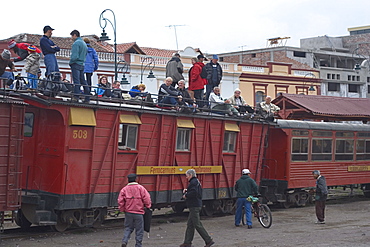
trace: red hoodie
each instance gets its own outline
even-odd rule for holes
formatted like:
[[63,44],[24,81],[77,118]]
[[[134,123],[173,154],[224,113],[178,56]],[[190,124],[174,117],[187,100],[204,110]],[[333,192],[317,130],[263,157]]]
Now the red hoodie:
[[205,64],[201,62],[198,62],[194,64],[189,74],[189,85],[188,90],[193,90],[204,89],[204,85],[207,83],[206,79],[201,78],[200,73],[201,75],[202,69],[205,65]]

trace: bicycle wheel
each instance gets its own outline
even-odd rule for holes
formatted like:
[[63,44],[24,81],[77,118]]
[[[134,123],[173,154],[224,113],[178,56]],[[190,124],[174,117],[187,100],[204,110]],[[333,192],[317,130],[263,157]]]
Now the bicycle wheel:
[[258,220],[263,227],[265,228],[269,228],[272,224],[272,215],[270,210],[268,206],[264,204],[260,204],[258,207]]
[[246,225],[246,212],[244,206],[242,209],[241,219],[242,221],[242,225]]

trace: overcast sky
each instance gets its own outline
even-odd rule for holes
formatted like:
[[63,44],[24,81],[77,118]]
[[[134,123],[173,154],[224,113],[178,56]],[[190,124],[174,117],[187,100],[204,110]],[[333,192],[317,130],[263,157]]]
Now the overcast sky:
[[[52,35],[66,38],[73,29],[79,30],[82,35],[96,34],[100,37],[101,31],[99,23],[100,14],[105,9],[112,9],[116,16],[117,43],[137,42],[138,46],[168,49],[176,49],[176,39],[174,27],[165,27],[171,25],[181,25],[176,27],[178,46],[180,51],[189,46],[208,53],[221,53],[242,50],[248,50],[266,47],[267,39],[278,37],[292,37],[285,43],[289,46],[299,47],[299,39],[304,38],[322,36],[344,36],[349,34],[346,28],[370,25],[370,1],[360,0],[356,1],[340,0],[219,0],[210,1],[206,0],[118,0],[89,1],[69,0],[57,1],[17,0],[14,4],[8,3],[3,6],[1,15],[2,23],[0,39],[6,39],[14,35],[22,33],[42,34],[43,26],[48,25],[55,29]],[[113,44],[113,29],[109,23],[106,30]],[[109,11],[103,15],[113,22],[113,16]]]

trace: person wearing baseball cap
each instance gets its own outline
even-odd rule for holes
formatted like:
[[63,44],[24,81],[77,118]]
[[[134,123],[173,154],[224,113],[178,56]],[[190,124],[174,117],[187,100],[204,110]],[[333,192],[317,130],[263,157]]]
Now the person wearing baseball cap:
[[60,51],[60,48],[49,38],[52,36],[52,32],[54,29],[47,25],[43,29],[44,34],[40,40],[40,47],[44,56],[44,61],[46,68],[46,76],[48,76],[53,72],[59,72],[59,69],[55,53]]
[[242,171],[242,175],[240,179],[236,181],[235,188],[237,192],[237,205],[235,217],[235,226],[239,228],[242,215],[242,210],[243,206],[244,206],[246,214],[246,221],[248,226],[248,230],[252,228],[252,220],[251,201],[246,200],[249,196],[253,196],[258,194],[258,188],[256,182],[250,177],[251,173],[249,169],[243,169]]

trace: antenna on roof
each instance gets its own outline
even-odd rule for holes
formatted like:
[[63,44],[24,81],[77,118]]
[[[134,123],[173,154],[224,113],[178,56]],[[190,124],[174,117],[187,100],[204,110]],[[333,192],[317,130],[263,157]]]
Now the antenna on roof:
[[267,47],[268,47],[285,46],[287,42],[287,39],[290,39],[290,37],[275,37],[277,38],[273,38],[267,39]]
[[187,26],[185,25],[168,25],[170,26],[165,26],[170,28],[173,27],[174,28],[176,41],[176,48],[178,52],[178,43],[177,36],[176,27],[181,26]]

